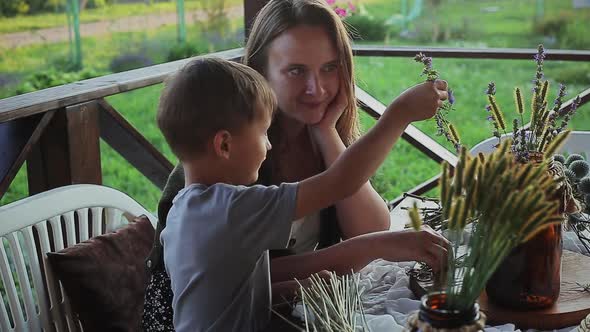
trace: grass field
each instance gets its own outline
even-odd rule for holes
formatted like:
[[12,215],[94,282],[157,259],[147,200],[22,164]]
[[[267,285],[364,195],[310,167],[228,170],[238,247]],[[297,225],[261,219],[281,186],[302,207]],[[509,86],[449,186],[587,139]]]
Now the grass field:
[[[535,70],[534,61],[447,59],[434,59],[435,66],[454,90],[456,98],[456,111],[450,117],[459,130],[463,141],[467,146],[471,146],[491,135],[491,127],[486,121],[484,89],[490,81],[496,82],[499,102],[509,120],[513,118],[512,90],[517,86],[528,93]],[[521,1],[507,9],[508,4],[516,3],[511,1],[479,1],[480,7],[473,7],[470,1],[449,0],[441,7],[439,16],[451,21],[458,17],[470,17],[477,22],[477,31],[461,40],[450,40],[442,44],[427,41],[423,44],[478,47],[506,46],[533,47],[544,38],[533,34],[530,17],[534,14],[534,1]],[[357,57],[355,61],[358,85],[386,104],[406,88],[421,81],[420,66],[408,58],[373,58]],[[175,36],[173,26],[152,31],[113,35],[109,37],[85,39],[85,62],[97,68],[106,69],[111,58],[123,52],[143,52],[150,55],[156,63],[163,61],[167,48],[162,45],[174,44]],[[391,199],[438,173],[439,166],[405,142],[400,141],[373,179],[373,184],[385,198]],[[161,84],[131,92],[110,97],[106,99],[171,160],[174,160],[155,124],[154,118]],[[104,184],[121,189],[144,204],[149,209],[154,211],[160,191],[104,143],[101,146]],[[30,47],[0,53],[0,73],[22,73],[37,70],[40,66],[47,66],[67,55],[66,44]],[[550,98],[555,95],[558,81],[566,83],[571,96],[590,86],[590,64],[570,62],[546,62],[546,75],[552,84]],[[21,171],[0,204],[5,204],[16,199],[26,196],[26,173]],[[580,109],[571,123],[575,130],[590,130],[590,106],[586,105]],[[374,0],[366,8],[372,13],[396,12],[400,1]],[[441,137],[435,136],[436,129],[433,121],[425,121],[416,125],[451,150],[451,147]],[[546,1],[546,13],[554,6],[563,6],[570,1]],[[364,130],[372,125],[373,120],[363,114],[361,118]],[[408,45],[411,41],[394,38],[390,43]],[[191,28],[188,39],[199,38],[199,31]],[[501,8],[490,12],[482,12],[481,8],[492,6]],[[39,60],[43,54],[55,54],[55,59]],[[4,96],[10,95],[10,91],[4,90]],[[580,11],[581,16],[587,15],[587,11]]]
[[[160,2],[155,2],[151,1],[142,3],[126,3],[107,5],[101,8],[93,8],[80,11],[80,23],[86,23],[107,20],[111,20],[131,16],[138,16],[150,14],[155,14],[172,13],[176,12],[176,1]],[[67,20],[66,13],[62,12],[55,12],[53,13],[44,13],[33,15],[21,15],[13,17],[3,18],[0,21],[0,34],[6,33],[35,30],[63,26],[67,26]],[[202,8],[201,1],[195,0],[185,0],[185,11],[197,10]],[[244,2],[241,0],[225,0],[226,7],[240,6]]]

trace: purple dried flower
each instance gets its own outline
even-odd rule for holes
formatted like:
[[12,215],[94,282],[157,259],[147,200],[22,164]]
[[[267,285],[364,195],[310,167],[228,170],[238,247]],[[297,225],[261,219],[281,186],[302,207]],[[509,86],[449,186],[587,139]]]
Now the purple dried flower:
[[455,97],[453,91],[454,90],[448,89],[448,101],[452,106],[455,102]]
[[543,61],[544,60],[546,56],[543,45],[541,43],[538,47],[538,51],[536,55],[535,53],[534,59],[537,63],[538,65],[542,65]]
[[486,105],[485,109],[487,113],[491,112],[491,106],[490,105]]
[[437,71],[433,69],[432,62],[432,58],[428,57],[426,57],[423,53],[419,53],[414,57],[414,61],[422,63],[424,66],[422,73],[422,75],[426,75],[427,77],[427,81],[433,81],[437,79],[438,77],[438,73]]
[[574,112],[577,108],[581,102],[581,99],[579,95],[573,101],[570,109],[571,109],[570,113],[574,113]]
[[494,82],[490,82],[486,91],[486,94],[489,95],[495,95],[496,91],[495,83]]

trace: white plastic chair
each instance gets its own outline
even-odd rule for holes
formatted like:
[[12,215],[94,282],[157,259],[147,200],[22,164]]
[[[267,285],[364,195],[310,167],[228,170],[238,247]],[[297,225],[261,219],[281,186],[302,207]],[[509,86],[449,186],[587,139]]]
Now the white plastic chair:
[[[572,131],[564,144],[560,150],[561,153],[565,152],[569,154],[576,153],[585,153],[586,157],[590,157],[590,132],[584,131]],[[476,145],[470,150],[470,154],[476,155],[480,152],[484,153],[490,153],[498,143],[498,138],[492,137],[481,142]],[[513,136],[512,134],[502,135],[502,139]]]
[[[68,300],[59,284],[55,279],[47,260],[47,252],[57,251],[106,232],[111,232],[128,223],[133,217],[145,214],[155,228],[156,218],[139,204],[127,195],[114,189],[97,185],[71,185],[47,191],[0,207],[0,274],[1,280],[0,297],[0,331],[82,331],[80,324],[73,315]],[[8,301],[8,309],[4,303]]]

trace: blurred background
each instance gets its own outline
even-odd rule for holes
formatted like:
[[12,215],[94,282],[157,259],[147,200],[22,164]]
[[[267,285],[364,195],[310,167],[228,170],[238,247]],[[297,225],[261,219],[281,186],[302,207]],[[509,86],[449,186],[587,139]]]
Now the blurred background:
[[[0,0],[0,99],[62,84],[198,55],[244,46],[243,0]],[[349,26],[356,44],[482,48],[535,48],[541,43],[548,49],[590,50],[590,0],[326,0]],[[449,83],[456,96],[455,111],[451,112],[450,118],[459,130],[463,142],[469,147],[492,135],[492,127],[486,120],[484,91],[490,81],[496,82],[498,100],[509,121],[514,117],[513,88],[518,87],[529,93],[536,68],[532,52],[529,60],[434,59],[434,66]],[[422,67],[409,58],[355,57],[357,84],[384,103],[388,103],[406,88],[425,79],[420,74]],[[440,169],[438,165],[405,142],[400,140],[385,163],[373,178],[372,183],[385,199],[390,200],[438,173]],[[168,148],[155,123],[155,115],[161,84],[109,97],[108,101],[152,143],[173,162],[177,162]],[[126,192],[151,210],[155,210],[160,191],[106,144],[101,142],[103,183]],[[567,85],[570,98],[590,87],[590,62],[546,61],[545,74],[550,83],[550,99],[555,97],[560,82]],[[27,196],[26,166],[22,169],[1,201],[1,205]],[[580,108],[570,123],[574,130],[590,130],[590,113],[587,105]],[[435,122],[425,121],[417,126],[453,152],[452,147],[441,137],[436,135]],[[364,131],[375,122],[363,113],[361,119]]]

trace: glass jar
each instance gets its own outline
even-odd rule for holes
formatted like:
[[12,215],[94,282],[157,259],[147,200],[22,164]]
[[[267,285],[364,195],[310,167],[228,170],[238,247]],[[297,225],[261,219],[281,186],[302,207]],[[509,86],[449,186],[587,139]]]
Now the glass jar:
[[557,301],[560,291],[561,276],[562,236],[562,224],[557,224],[548,227],[540,232],[528,241],[518,246],[507,256],[494,273],[486,285],[486,290],[489,300],[498,305],[515,309],[524,310],[544,308],[552,305]]
[[[486,285],[486,290],[489,300],[497,305],[519,310],[529,310],[543,308],[553,305],[559,297],[561,280],[562,236],[562,224],[555,224],[545,228],[527,242],[521,244],[514,248],[496,270]],[[568,193],[566,185],[562,186],[551,199],[560,201],[560,205],[554,213],[562,216],[567,207],[572,192]],[[556,178],[564,176],[563,169],[553,162],[548,165],[548,172]],[[531,153],[530,163],[541,163],[542,155]]]
[[413,332],[418,331],[442,331],[449,332],[453,331],[470,332],[483,331],[485,324],[485,315],[479,311],[479,306],[476,302],[472,307],[467,310],[454,310],[446,308],[447,302],[447,296],[445,292],[435,292],[424,295],[421,299],[420,309],[409,316],[404,330]]

